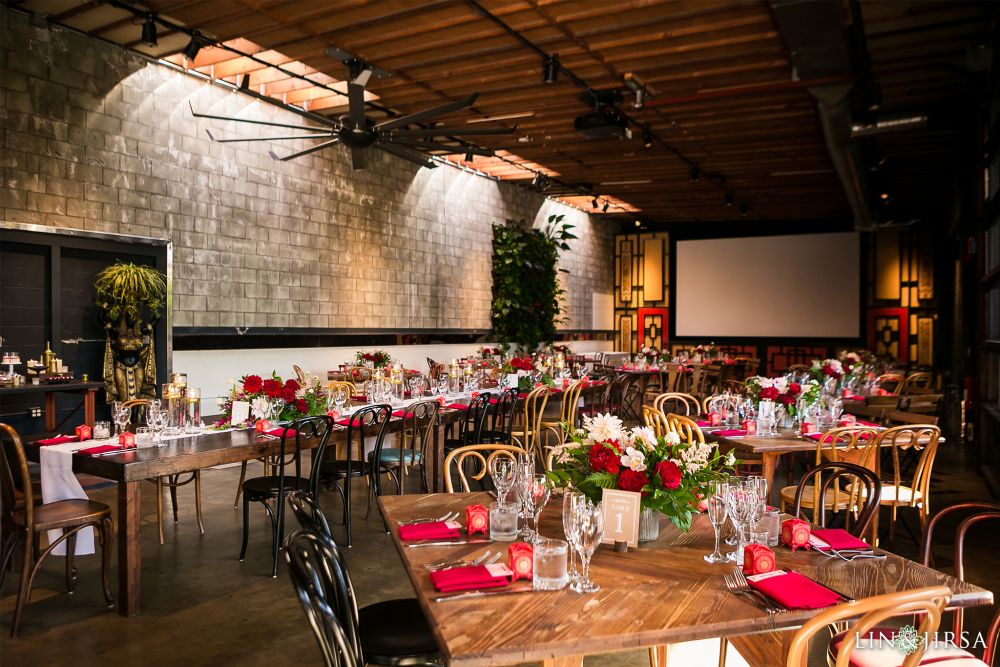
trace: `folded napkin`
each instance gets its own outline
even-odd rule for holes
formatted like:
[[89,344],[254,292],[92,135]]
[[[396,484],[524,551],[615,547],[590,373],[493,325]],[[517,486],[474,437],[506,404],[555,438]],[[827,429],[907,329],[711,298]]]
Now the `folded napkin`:
[[844,601],[840,595],[812,580],[798,573],[780,570],[776,571],[747,577],[750,586],[789,609],[818,609],[834,605]]
[[454,527],[443,521],[437,521],[399,526],[399,535],[400,539],[405,541],[435,539],[433,540],[447,539],[451,539],[460,537],[460,532],[458,528]]
[[[277,428],[262,432],[265,433],[264,434],[280,438],[286,429],[282,427]],[[287,438],[295,438],[297,434],[297,431],[293,429],[287,429]]]
[[508,585],[508,578],[502,575],[494,576],[486,566],[478,565],[441,570],[430,573],[430,581],[438,592],[455,592],[478,589],[502,587]]
[[108,445],[103,445],[80,449],[75,453],[91,456],[114,451],[124,451],[126,448],[120,445],[114,444],[106,444]]
[[720,430],[715,432],[714,435],[722,437],[739,436],[745,436],[749,433],[744,429],[729,429],[727,430]]
[[847,549],[867,549],[871,548],[869,544],[858,538],[853,536],[845,530],[841,529],[814,529],[811,534],[812,537],[816,538],[823,543],[816,542],[812,543],[812,547],[822,550],[829,548],[836,550]]
[[450,409],[463,410],[469,410],[469,404],[457,403],[452,403],[451,404],[447,404],[443,407]]
[[71,442],[75,442],[79,439],[75,436],[57,436],[52,438],[38,440],[34,443],[40,446],[55,445]]
[[411,418],[415,415],[412,411],[404,411],[403,409],[399,409],[392,412],[392,417],[407,418]]
[[358,395],[351,395],[351,400],[357,402],[367,402],[367,396],[364,394],[360,394]]

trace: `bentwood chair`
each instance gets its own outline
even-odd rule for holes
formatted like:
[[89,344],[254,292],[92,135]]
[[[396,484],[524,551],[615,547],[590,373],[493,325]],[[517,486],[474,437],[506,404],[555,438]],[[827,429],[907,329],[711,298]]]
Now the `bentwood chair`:
[[[174,523],[178,523],[178,510],[177,489],[193,482],[195,491],[195,506],[197,523],[201,534],[205,533],[202,513],[201,470],[195,470],[187,473],[181,473],[159,476],[154,479],[148,480],[156,485],[157,495],[157,518],[159,543],[164,545],[163,496],[163,488],[168,489],[170,496]],[[127,407],[134,408],[143,416],[150,403],[149,399],[133,399],[122,403]],[[243,462],[243,474],[247,462]],[[237,501],[240,492],[238,490]]]
[[319,459],[319,480],[328,487],[333,486],[341,497],[343,508],[343,522],[346,531],[348,548],[352,547],[351,510],[351,484],[354,479],[366,478],[370,487],[370,491],[380,495],[380,476],[375,474],[376,466],[369,464],[364,454],[366,437],[375,437],[374,456],[373,460],[379,461],[389,423],[392,407],[386,404],[378,404],[362,407],[340,423],[346,423],[346,440],[343,451],[343,458],[336,454],[332,457],[314,458],[314,462]]
[[653,407],[665,414],[669,413],[680,414],[690,417],[698,415],[701,411],[701,405],[697,398],[689,394],[680,392],[667,392],[657,395],[653,402]]
[[452,475],[457,475],[462,491],[467,493],[471,491],[469,483],[470,478],[482,485],[484,480],[489,474],[489,462],[498,457],[509,458],[516,461],[519,457],[527,455],[528,451],[518,446],[502,444],[483,444],[467,445],[454,450],[446,456],[444,464],[446,493],[456,493]]
[[[113,606],[114,598],[109,585],[108,571],[110,566],[113,529],[110,506],[87,499],[70,499],[40,504],[34,502],[32,483],[22,442],[16,430],[6,424],[0,423],[0,529],[3,533],[3,546],[0,552],[0,587],[3,582],[3,577],[19,543],[23,542],[20,578],[11,631],[12,638],[17,636],[24,608],[28,605],[34,580],[42,564],[56,546],[65,542],[65,580],[68,593],[73,594],[77,573],[74,563],[77,533],[84,528],[93,528],[101,548],[102,587],[107,604]],[[36,559],[39,535],[43,531],[62,531]]]
[[[429,489],[427,475],[428,448],[432,441],[438,418],[439,405],[437,401],[430,400],[409,404],[402,415],[402,428],[399,434],[399,447],[383,448],[378,463],[377,469],[372,471],[374,475],[388,474],[395,482],[400,495],[404,492],[407,470],[413,466],[419,467],[421,488],[426,493]],[[369,455],[369,464],[375,463],[375,451]]]
[[482,432],[482,442],[493,443],[510,444],[512,440],[513,429],[516,411],[519,400],[519,392],[517,388],[511,388],[504,390],[497,398],[490,398],[491,409],[489,419],[489,427]]
[[298,530],[285,541],[285,556],[292,582],[317,641],[327,667],[361,667],[365,665],[400,666],[441,664],[437,644],[416,600],[411,598],[384,601],[358,609],[357,598],[343,554],[333,541],[318,530]]
[[547,446],[549,433],[554,435],[558,444],[562,445],[565,440],[566,433],[563,424],[572,429],[576,428],[578,421],[578,414],[580,397],[583,386],[583,381],[575,380],[562,393],[562,401],[559,421],[542,420],[539,427],[545,431],[544,439]]
[[549,391],[547,387],[543,386],[531,390],[524,399],[522,417],[523,421],[519,428],[516,426],[511,440],[540,461],[544,461],[541,445],[541,424],[546,405],[549,397]]
[[[272,536],[272,577],[277,577],[278,554],[284,534],[285,501],[287,494],[293,490],[304,489],[315,497],[317,490],[319,465],[322,460],[334,423],[331,417],[323,415],[302,418],[285,426],[280,437],[279,453],[267,458],[273,472],[278,473],[248,479],[242,484],[243,508],[243,526],[241,550],[239,560],[244,562],[248,545],[251,502],[260,502],[264,507],[271,524]],[[316,439],[309,478],[302,477],[302,460],[303,442],[307,439]],[[286,473],[288,466],[294,466],[294,474]]]
[[[887,643],[895,636],[895,630],[879,626],[893,617],[904,618],[917,624],[917,637],[933,636],[940,624],[942,613],[951,596],[951,591],[944,585],[885,594],[840,604],[819,613],[807,621],[791,640],[785,667],[807,667],[811,640],[818,635],[822,636],[830,625],[859,618],[848,630],[829,639],[829,666],[842,667],[879,664],[890,664],[902,667],[917,667],[925,657],[926,644],[921,642],[911,654],[903,656]],[[944,658],[951,657],[947,648],[939,652],[933,649],[927,652],[927,657]],[[868,640],[886,640],[886,648],[880,649],[877,643]],[[887,659],[892,654],[894,662],[875,662],[880,658]],[[865,642],[859,649],[859,641]]]

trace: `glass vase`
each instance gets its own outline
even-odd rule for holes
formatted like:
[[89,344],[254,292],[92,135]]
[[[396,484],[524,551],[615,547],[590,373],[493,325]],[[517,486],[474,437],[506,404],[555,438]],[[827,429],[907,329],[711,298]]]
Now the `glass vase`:
[[638,538],[638,542],[649,542],[657,540],[659,536],[661,515],[659,511],[646,507],[642,507],[640,511]]

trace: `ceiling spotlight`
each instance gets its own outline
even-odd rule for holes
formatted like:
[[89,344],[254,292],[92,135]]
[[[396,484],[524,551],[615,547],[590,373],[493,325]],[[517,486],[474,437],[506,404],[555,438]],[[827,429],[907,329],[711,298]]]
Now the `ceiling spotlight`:
[[[192,36],[190,41],[183,51],[185,58],[192,63],[196,58],[202,47],[202,43],[199,36],[196,32]],[[154,36],[155,34],[155,26],[154,28]],[[155,35],[154,40],[155,42]]]
[[700,182],[700,170],[697,166],[693,166],[690,171],[690,178],[691,182]]
[[602,209],[602,212],[607,213],[609,209],[610,204],[609,202],[605,200],[605,204],[604,202]]
[[730,207],[734,205],[735,199],[733,194],[730,190],[725,193],[725,206]]
[[643,144],[645,148],[651,148],[653,145],[653,137],[650,131],[647,129],[643,131],[642,136]]
[[157,32],[155,16],[153,14],[149,14],[143,24],[141,38],[141,42],[145,45],[152,47],[157,47]]
[[556,82],[561,68],[558,54],[553,54],[545,57],[543,64],[543,81],[547,84],[552,84]]
[[591,204],[593,209],[597,209],[599,204],[598,200],[597,198],[593,198]]

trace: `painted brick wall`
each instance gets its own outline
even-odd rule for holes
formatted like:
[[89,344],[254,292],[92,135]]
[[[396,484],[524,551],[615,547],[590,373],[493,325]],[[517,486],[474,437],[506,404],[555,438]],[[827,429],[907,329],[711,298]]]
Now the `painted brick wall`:
[[208,140],[206,128],[218,136],[269,136],[282,130],[192,118],[188,102],[201,112],[300,123],[298,116],[233,93],[87,37],[56,28],[35,27],[23,15],[4,8],[0,10],[0,116],[2,128],[0,218],[11,221],[172,239],[174,246],[174,322],[175,326],[447,328],[489,328],[491,225],[509,218],[528,219],[541,226],[550,214],[564,213],[581,237],[565,257],[568,329],[592,328],[592,293],[613,291],[612,224],[521,189],[444,166],[429,171],[375,150],[367,152],[369,170],[352,173],[342,149],[332,148],[284,164],[270,159],[268,148],[283,154],[306,146],[305,142],[220,144]]

